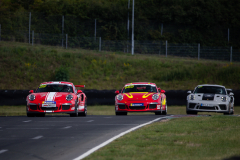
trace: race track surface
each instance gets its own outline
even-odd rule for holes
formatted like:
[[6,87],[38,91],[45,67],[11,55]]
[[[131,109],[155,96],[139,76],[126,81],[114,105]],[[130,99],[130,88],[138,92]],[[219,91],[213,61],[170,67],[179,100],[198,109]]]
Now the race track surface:
[[73,159],[81,155],[96,146],[121,133],[132,128],[164,116],[157,116],[153,114],[147,115],[139,115],[117,116],[102,116],[92,115],[85,117],[81,117],[57,116],[35,117],[18,116],[20,117],[0,117],[0,160],[10,160],[14,159],[21,160],[60,160]]

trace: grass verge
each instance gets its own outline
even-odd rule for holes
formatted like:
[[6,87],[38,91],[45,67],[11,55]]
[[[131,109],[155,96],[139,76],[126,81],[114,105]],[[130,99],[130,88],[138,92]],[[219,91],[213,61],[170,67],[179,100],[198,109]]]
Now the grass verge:
[[113,159],[117,160],[123,159],[127,160],[140,159],[146,160],[155,159],[171,159],[198,160],[207,159],[211,160],[228,158],[234,156],[240,156],[240,140],[239,136],[240,128],[240,117],[217,115],[209,117],[188,117],[173,119],[169,121],[159,122],[143,127],[136,132],[132,132],[118,139],[96,152],[85,158],[86,160],[99,159],[97,160],[106,159]]

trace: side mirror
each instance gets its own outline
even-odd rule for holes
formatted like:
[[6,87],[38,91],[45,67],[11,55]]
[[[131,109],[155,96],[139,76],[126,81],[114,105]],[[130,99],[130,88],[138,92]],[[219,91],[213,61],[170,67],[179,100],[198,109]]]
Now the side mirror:
[[82,93],[82,90],[77,90],[78,95],[80,93]]
[[115,94],[119,94],[119,93],[118,89],[116,92],[115,90]]
[[189,91],[186,93],[190,94],[193,92]]
[[165,90],[161,90],[160,94],[161,93],[165,93]]
[[230,96],[234,96],[234,93],[230,92],[229,94]]
[[29,93],[34,93],[34,90],[30,90]]

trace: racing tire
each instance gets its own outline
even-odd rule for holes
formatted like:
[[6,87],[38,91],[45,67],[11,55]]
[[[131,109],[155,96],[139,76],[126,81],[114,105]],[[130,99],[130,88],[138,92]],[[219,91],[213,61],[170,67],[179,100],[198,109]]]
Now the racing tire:
[[78,115],[78,111],[77,102],[75,102],[75,113],[71,113],[70,116],[71,117],[77,117]]
[[87,115],[87,106],[85,104],[84,112],[83,113],[79,113],[78,116],[86,117]]
[[127,112],[115,112],[115,113],[117,116],[120,115],[127,115]]
[[45,113],[38,113],[40,114],[36,114],[36,117],[45,117]]
[[155,112],[155,115],[161,115],[161,112]]
[[196,111],[186,111],[187,114],[197,115],[198,112]]
[[34,117],[36,115],[32,113],[27,113],[27,117]]
[[167,104],[165,107],[165,111],[162,111],[162,115],[167,115]]

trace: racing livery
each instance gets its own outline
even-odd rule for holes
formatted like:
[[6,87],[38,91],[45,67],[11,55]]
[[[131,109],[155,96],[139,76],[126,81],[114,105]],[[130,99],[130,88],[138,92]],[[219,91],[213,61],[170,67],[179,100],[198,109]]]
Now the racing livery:
[[86,116],[87,114],[87,98],[85,94],[80,90],[77,90],[76,87],[85,87],[85,85],[73,85],[73,83],[69,82],[61,82],[63,81],[57,82],[53,81],[51,82],[45,82],[41,83],[37,90],[35,92],[32,90],[28,91],[31,93],[27,96],[26,100],[27,102],[26,110],[28,118],[29,117],[37,116],[44,117],[46,112],[47,113],[66,113],[70,114],[71,117],[80,116]]
[[118,95],[115,96],[115,114],[118,115],[127,115],[127,112],[155,112],[155,115],[162,115],[160,114],[166,115],[167,113],[167,103],[166,98],[165,91],[158,88],[157,87],[155,83],[141,82],[136,82],[134,83],[129,83],[125,84],[125,85],[121,91],[121,94],[118,90],[114,92]]
[[190,91],[188,91],[189,95],[187,96],[187,100],[186,113],[189,114],[196,114],[199,112],[211,112],[224,113],[224,115],[234,114],[234,94],[230,91],[233,91],[231,89],[227,89],[223,86],[219,85],[203,84],[204,85],[199,85],[194,89],[193,93]]

